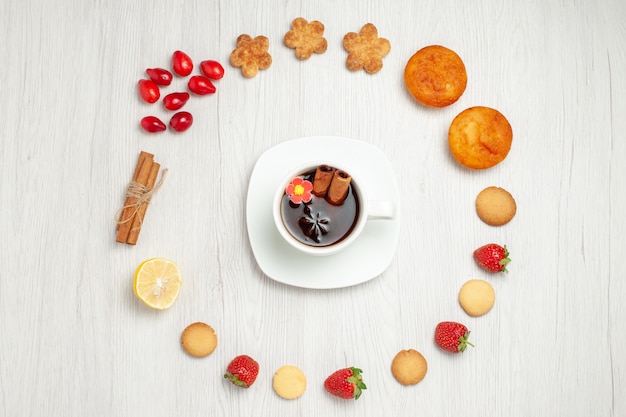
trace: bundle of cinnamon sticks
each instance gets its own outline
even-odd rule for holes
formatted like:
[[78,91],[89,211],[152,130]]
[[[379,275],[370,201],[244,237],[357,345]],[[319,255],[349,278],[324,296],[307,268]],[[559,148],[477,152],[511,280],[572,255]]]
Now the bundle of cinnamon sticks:
[[[117,224],[117,231],[116,242],[124,243],[135,245],[137,242],[150,200],[154,191],[156,190],[155,185],[160,169],[160,164],[154,161],[154,155],[147,152],[142,151],[139,156],[131,182],[130,182],[126,193],[124,205],[120,210],[120,215]],[[161,181],[164,179],[162,173]]]

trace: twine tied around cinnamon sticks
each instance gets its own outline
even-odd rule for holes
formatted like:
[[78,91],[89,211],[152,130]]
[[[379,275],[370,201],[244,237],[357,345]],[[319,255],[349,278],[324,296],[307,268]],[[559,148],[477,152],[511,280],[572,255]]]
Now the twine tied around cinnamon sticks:
[[138,238],[148,206],[153,195],[161,186],[167,173],[167,168],[162,171],[160,181],[156,183],[160,167],[159,163],[154,162],[154,155],[147,152],[142,151],[139,156],[135,169],[132,180],[129,184],[126,192],[124,205],[118,211],[117,232],[116,241],[133,245],[137,243]]

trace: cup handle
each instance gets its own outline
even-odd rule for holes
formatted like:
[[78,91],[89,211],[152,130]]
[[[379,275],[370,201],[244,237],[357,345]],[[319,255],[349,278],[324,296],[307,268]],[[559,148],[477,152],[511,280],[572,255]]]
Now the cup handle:
[[394,219],[396,214],[396,208],[394,203],[390,201],[374,200],[370,200],[368,203],[368,220],[383,219]]

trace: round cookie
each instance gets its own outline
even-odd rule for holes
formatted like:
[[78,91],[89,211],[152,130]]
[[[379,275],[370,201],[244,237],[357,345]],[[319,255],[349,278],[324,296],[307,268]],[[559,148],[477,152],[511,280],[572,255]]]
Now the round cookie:
[[403,385],[413,385],[419,383],[425,376],[427,372],[427,362],[423,355],[417,351],[412,349],[399,351],[392,361],[391,368],[392,374],[397,381]]
[[516,203],[512,195],[506,190],[499,187],[491,186],[484,189],[477,195],[475,203],[476,211],[481,220],[492,226],[501,226],[511,221],[516,213]]
[[275,373],[273,379],[273,389],[279,396],[285,399],[295,399],[301,396],[304,392],[306,388],[306,378],[303,372],[295,366],[287,365],[278,369]]
[[184,350],[191,355],[195,357],[204,357],[210,355],[215,349],[217,345],[217,337],[213,328],[206,324],[201,322],[197,322],[188,326],[183,332],[181,336],[181,343]]
[[404,79],[406,87],[416,100],[427,106],[434,107],[444,107],[452,104],[458,100],[465,91],[467,83],[467,74],[465,66],[461,58],[453,51],[445,47],[437,45],[431,45],[423,48],[418,51],[409,59],[405,68]]
[[466,282],[461,288],[459,294],[459,303],[468,315],[475,317],[481,316],[489,312],[493,306],[495,301],[495,292],[491,284],[483,280],[474,279]]
[[449,128],[448,137],[449,148],[454,158],[464,166],[473,169],[484,169],[492,167],[505,159],[510,150],[513,136],[512,129],[506,117],[496,110],[488,107],[477,106],[466,109],[457,115],[453,120]]

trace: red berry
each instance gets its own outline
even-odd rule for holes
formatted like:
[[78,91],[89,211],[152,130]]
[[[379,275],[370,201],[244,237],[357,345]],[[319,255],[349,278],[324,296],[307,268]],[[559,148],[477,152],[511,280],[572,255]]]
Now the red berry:
[[325,390],[332,395],[345,399],[358,399],[360,396],[363,390],[367,388],[362,379],[361,373],[362,373],[361,369],[352,367],[348,368],[344,368],[336,371],[326,378],[324,385]]
[[478,265],[486,271],[497,273],[498,272],[509,272],[506,268],[507,264],[511,261],[506,245],[502,246],[494,243],[490,243],[479,248],[473,252],[473,256]]
[[138,88],[140,97],[145,101],[149,103],[153,103],[157,101],[160,96],[160,92],[159,88],[155,82],[151,80],[141,79],[138,83]]
[[208,78],[203,76],[196,75],[191,77],[188,82],[188,87],[191,92],[195,94],[200,95],[212,94],[216,92],[216,88]]
[[172,66],[175,73],[181,76],[187,76],[192,72],[193,68],[193,62],[189,56],[185,53],[178,50],[173,53],[172,59]]
[[474,345],[467,340],[470,333],[467,328],[467,327],[460,323],[452,322],[441,322],[436,326],[435,333],[435,343],[442,349],[451,353],[457,353],[464,352],[468,345],[473,347]]
[[167,70],[160,68],[148,68],[146,71],[147,74],[152,81],[158,85],[167,86],[171,84],[173,77],[172,73]]
[[185,92],[175,92],[166,95],[163,99],[163,103],[164,107],[168,110],[173,110],[171,111],[177,110],[183,107],[186,103],[190,97],[189,93]]
[[186,130],[191,126],[193,122],[193,118],[190,112],[182,111],[181,112],[175,113],[170,120],[169,124],[174,130],[178,132],[182,132]]
[[227,371],[224,375],[225,378],[235,385],[244,388],[249,388],[255,381],[258,375],[259,369],[259,364],[254,359],[247,355],[239,355],[232,360],[227,367]]
[[217,80],[221,79],[224,75],[224,69],[222,65],[218,62],[213,60],[206,60],[202,61],[200,65],[202,73],[208,78],[213,80]]
[[147,116],[142,118],[140,124],[143,129],[148,132],[153,133],[160,132],[166,130],[166,125],[158,118],[154,116]]

